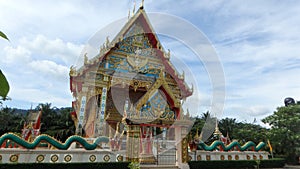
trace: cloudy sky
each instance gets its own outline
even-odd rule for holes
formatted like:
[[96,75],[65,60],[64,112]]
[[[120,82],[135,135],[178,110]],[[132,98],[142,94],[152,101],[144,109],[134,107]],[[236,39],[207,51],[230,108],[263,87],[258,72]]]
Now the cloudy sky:
[[[234,1],[222,0],[211,1],[207,0],[195,1],[190,0],[180,1],[165,0],[161,1],[145,0],[145,12],[157,12],[179,17],[198,28],[208,38],[215,50],[223,67],[223,72],[225,76],[225,87],[226,97],[223,117],[229,117],[236,118],[240,121],[252,122],[254,118],[258,120],[271,114],[279,106],[283,105],[283,99],[288,96],[300,100],[300,87],[299,83],[300,67],[300,1],[253,0],[243,1]],[[70,66],[77,63],[84,47],[91,37],[102,28],[118,19],[127,17],[129,9],[133,8],[134,0],[102,1],[65,0],[67,1],[0,0],[0,30],[7,34],[11,42],[0,40],[0,67],[6,76],[11,86],[9,96],[13,100],[4,102],[4,106],[29,109],[32,103],[34,107],[39,103],[50,103],[54,106],[61,107],[71,106],[72,97],[69,88],[69,79],[68,74]],[[197,80],[199,99],[193,99],[202,109],[192,113],[201,115],[205,110],[210,108],[212,89],[209,76],[199,61],[199,71],[192,70]],[[171,50],[175,59],[180,58],[188,62],[189,54],[186,49],[175,47],[179,45],[171,42],[168,38],[161,37],[164,47]],[[182,72],[184,68],[177,66],[178,71]],[[138,6],[141,1],[136,1]]]

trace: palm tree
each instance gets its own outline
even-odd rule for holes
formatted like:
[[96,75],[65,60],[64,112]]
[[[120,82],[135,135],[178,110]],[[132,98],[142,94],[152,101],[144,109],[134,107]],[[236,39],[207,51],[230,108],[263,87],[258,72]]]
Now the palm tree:
[[226,119],[221,119],[219,122],[219,128],[223,135],[232,134],[233,132],[233,130],[236,126],[236,119],[232,118],[224,118]]

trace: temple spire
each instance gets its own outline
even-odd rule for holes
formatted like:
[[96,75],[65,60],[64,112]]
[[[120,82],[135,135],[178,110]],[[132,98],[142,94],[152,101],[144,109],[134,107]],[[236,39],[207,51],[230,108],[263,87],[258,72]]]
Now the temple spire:
[[134,16],[136,4],[136,1],[134,1],[133,14]]
[[143,9],[144,5],[144,0],[141,1],[140,9]]
[[128,21],[130,18],[130,10],[129,8],[128,15]]

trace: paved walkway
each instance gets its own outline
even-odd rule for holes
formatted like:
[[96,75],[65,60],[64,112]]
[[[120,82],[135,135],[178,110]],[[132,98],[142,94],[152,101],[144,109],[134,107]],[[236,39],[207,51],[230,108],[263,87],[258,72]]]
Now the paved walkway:
[[290,165],[287,165],[283,168],[286,169],[300,169],[300,165],[292,165],[294,166]]

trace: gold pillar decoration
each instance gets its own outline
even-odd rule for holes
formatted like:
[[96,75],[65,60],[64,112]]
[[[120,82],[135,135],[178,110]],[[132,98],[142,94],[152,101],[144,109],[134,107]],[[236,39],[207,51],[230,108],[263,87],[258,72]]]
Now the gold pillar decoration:
[[127,153],[126,155],[127,161],[135,162],[139,162],[140,146],[140,126],[138,125],[128,125],[127,138],[126,145]]
[[214,134],[215,138],[216,136],[218,141],[219,139],[220,141],[222,133],[219,131],[218,122],[217,117],[216,120],[216,125],[215,123],[216,127],[215,125],[215,130],[213,134]]
[[182,139],[181,145],[182,143],[182,163],[187,163],[189,158],[188,151],[188,140],[186,134],[187,136],[187,128],[183,127],[182,128],[182,134],[181,132],[182,136],[186,136]]
[[89,63],[89,59],[88,61],[87,53],[85,53],[84,56],[84,65],[90,64]]

